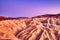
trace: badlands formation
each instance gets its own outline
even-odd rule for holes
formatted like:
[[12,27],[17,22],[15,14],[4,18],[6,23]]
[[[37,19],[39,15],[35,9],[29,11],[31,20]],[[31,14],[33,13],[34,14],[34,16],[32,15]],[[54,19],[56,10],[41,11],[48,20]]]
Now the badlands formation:
[[28,18],[29,17],[23,17],[13,18],[0,16],[0,40],[60,40],[60,14],[55,14],[57,15],[44,15],[32,17]]

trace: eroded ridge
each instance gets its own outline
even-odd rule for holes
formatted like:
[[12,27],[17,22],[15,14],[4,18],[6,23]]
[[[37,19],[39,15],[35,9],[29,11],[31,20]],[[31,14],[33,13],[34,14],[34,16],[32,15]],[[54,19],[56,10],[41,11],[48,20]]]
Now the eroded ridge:
[[4,39],[17,40],[60,40],[60,16],[58,14],[57,16],[55,15],[53,16],[39,16],[41,17],[37,16],[39,17],[27,18],[15,18],[17,19],[13,18],[12,19],[10,18],[11,19],[7,18],[7,19],[2,17],[2,21],[0,18],[1,22],[0,20],[0,39]]

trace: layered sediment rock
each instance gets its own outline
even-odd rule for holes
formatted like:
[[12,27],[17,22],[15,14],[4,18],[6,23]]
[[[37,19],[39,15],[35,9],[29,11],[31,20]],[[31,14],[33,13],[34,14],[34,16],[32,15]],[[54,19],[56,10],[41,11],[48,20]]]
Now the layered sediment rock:
[[9,18],[1,16],[0,19],[0,40],[3,40],[1,39],[6,40],[60,40],[60,14],[56,15],[58,14],[54,15],[45,15],[32,17],[28,18],[29,17],[23,17],[13,18]]

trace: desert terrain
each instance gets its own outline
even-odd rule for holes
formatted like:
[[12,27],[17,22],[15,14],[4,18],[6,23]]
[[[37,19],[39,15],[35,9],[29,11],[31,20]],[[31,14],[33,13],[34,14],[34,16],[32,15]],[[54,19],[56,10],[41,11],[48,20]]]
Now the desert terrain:
[[0,40],[60,40],[60,14],[55,14],[57,15],[44,15],[31,17],[15,17],[17,18],[8,17],[0,16]]

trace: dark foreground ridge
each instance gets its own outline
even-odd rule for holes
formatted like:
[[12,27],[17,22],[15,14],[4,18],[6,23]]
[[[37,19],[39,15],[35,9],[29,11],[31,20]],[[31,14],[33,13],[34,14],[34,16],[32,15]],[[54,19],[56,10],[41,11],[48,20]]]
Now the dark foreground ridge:
[[[28,19],[30,17],[10,17],[0,16],[0,21],[5,20],[17,19]],[[35,16],[30,18],[35,18],[46,17],[57,17],[55,18],[60,17],[60,14],[44,14],[46,15]]]

